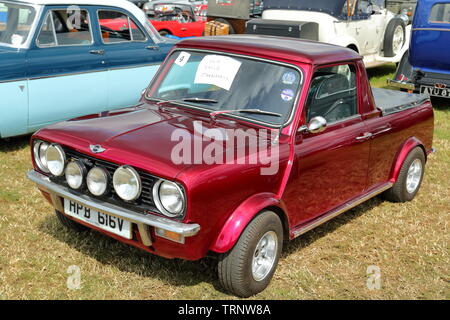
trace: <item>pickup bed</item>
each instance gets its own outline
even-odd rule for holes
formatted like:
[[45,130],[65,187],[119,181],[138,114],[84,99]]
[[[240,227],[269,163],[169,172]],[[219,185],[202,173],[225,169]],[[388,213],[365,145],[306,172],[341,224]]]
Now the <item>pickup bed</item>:
[[204,37],[184,40],[176,45],[143,95],[140,103],[133,108],[93,115],[53,125],[36,133],[31,139],[34,169],[28,175],[54,207],[61,222],[72,229],[94,229],[123,242],[164,257],[197,260],[209,254],[218,257],[218,275],[223,287],[240,297],[248,297],[265,289],[273,277],[285,240],[291,240],[376,195],[383,194],[386,199],[397,202],[411,201],[419,190],[428,156],[432,151],[433,129],[433,108],[427,97],[371,88],[361,56],[352,50],[319,42],[263,36]]
[[388,115],[419,106],[425,103],[430,99],[429,95],[423,94],[419,94],[409,93],[393,90],[376,88],[372,88],[373,93],[376,107],[380,109],[383,115]]

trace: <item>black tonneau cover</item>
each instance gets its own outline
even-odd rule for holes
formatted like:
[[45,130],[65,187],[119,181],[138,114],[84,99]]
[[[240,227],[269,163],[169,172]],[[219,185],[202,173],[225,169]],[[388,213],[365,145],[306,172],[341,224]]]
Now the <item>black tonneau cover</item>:
[[376,106],[381,110],[383,115],[387,115],[399,112],[408,109],[412,108],[421,104],[430,99],[428,95],[422,94],[417,94],[409,93],[393,90],[376,88],[372,88]]

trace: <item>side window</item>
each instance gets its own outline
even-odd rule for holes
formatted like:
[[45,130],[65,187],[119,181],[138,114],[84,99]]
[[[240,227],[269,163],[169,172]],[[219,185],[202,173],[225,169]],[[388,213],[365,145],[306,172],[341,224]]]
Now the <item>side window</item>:
[[430,24],[431,23],[450,23],[450,3],[442,3],[438,4],[435,4],[432,8],[429,19]]
[[56,35],[53,20],[54,13],[50,11],[46,18],[44,23],[39,34],[37,41],[38,46],[42,47],[55,46],[56,46]]
[[338,122],[351,117],[358,113],[357,106],[356,71],[354,65],[342,65],[333,67],[321,68],[314,73],[307,101],[307,123],[314,117],[321,116],[325,118],[328,123]]
[[99,24],[101,28],[102,39],[105,44],[112,43],[135,41],[146,41],[146,37],[145,34],[131,18],[127,15],[118,11],[106,10],[101,10],[98,12]]
[[370,0],[359,0],[358,2],[357,13],[360,14],[364,15],[368,13],[369,1]]
[[68,10],[52,10],[47,13],[44,23],[41,28],[37,41],[37,45],[40,47],[67,46],[80,45],[89,45],[93,42],[92,37],[89,16],[88,12],[85,10],[80,10],[75,12]]

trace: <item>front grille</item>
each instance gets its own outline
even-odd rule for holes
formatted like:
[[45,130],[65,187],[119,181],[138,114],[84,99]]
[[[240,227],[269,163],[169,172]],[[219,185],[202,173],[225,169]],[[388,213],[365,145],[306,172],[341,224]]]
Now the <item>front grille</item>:
[[[100,199],[106,202],[124,207],[131,210],[143,213],[147,213],[149,211],[159,213],[159,211],[156,207],[153,200],[152,189],[154,185],[158,180],[158,178],[137,168],[134,168],[140,176],[142,183],[142,191],[141,195],[137,200],[130,202],[124,201],[116,194],[111,182],[109,189],[109,193],[106,195],[101,197],[97,197],[91,194],[86,188],[80,191],[81,192],[90,196],[91,197]],[[85,165],[88,171],[95,166],[103,167],[110,173],[111,180],[115,171],[119,166],[118,164],[98,159],[88,155],[83,154],[72,149],[64,147],[64,149],[68,161],[73,160],[79,160]],[[55,183],[69,187],[64,177],[52,177],[51,180]]]

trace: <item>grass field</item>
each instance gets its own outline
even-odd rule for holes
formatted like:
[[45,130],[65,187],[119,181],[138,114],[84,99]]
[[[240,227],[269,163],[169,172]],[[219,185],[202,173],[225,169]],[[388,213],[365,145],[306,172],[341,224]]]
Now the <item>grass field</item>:
[[[450,100],[435,102],[436,129],[434,146],[439,151],[429,159],[421,192],[414,201],[404,204],[394,204],[375,198],[287,244],[275,276],[269,288],[255,298],[260,299],[450,299],[450,229]],[[95,232],[77,234],[61,226],[48,203],[42,197],[33,184],[25,178],[25,173],[31,168],[28,136],[0,142],[0,299],[234,299],[221,290],[217,280],[214,261],[207,259],[196,262],[163,259],[119,243]],[[382,86],[395,70],[392,65],[369,71],[374,86]],[[381,289],[369,290],[367,286],[367,268],[375,265],[381,270]],[[71,290],[67,288],[68,268],[74,265],[81,269],[81,290]]]

